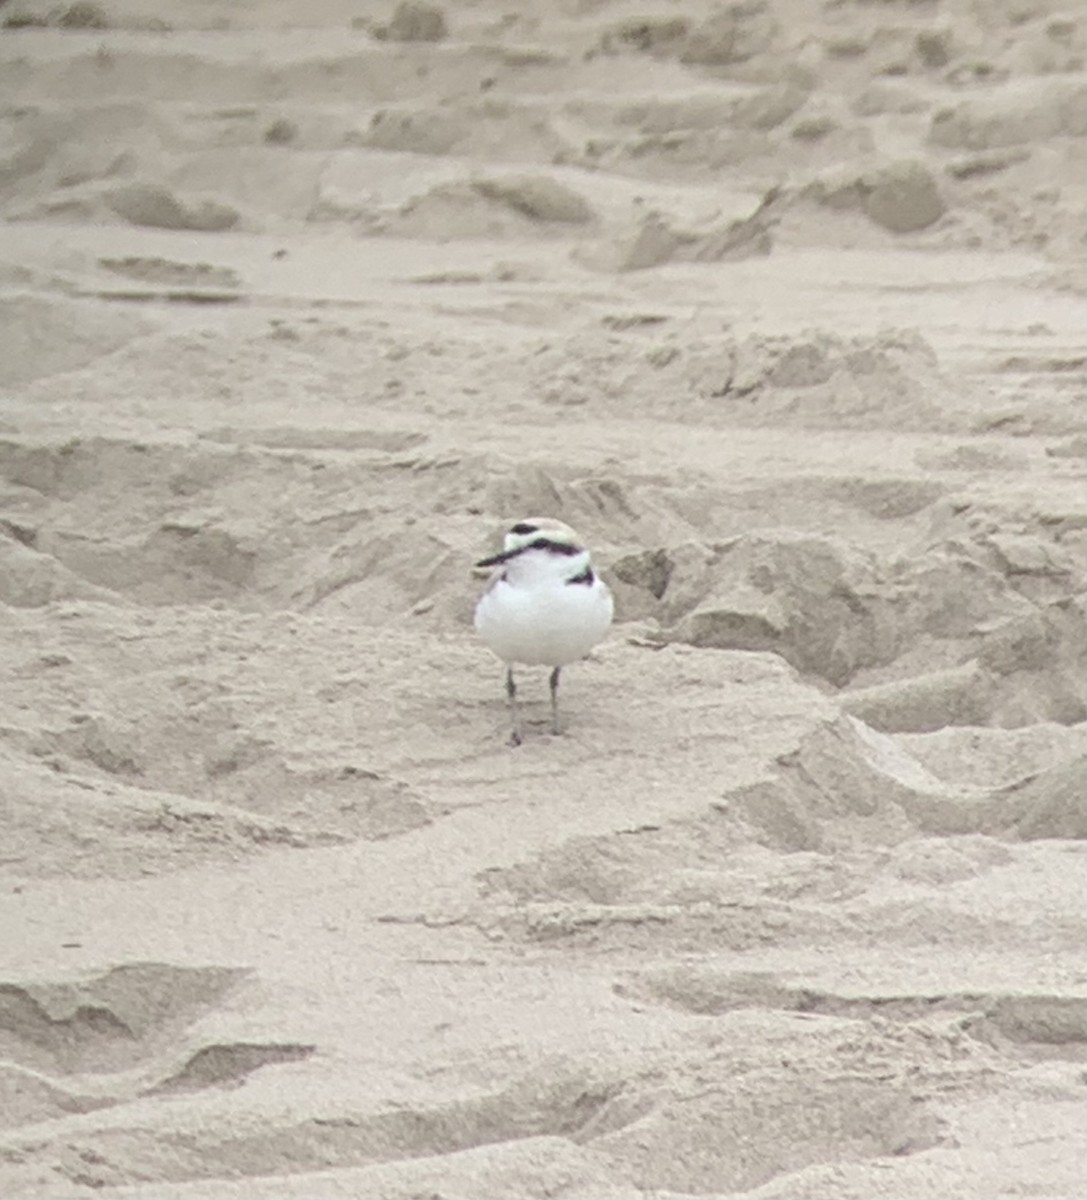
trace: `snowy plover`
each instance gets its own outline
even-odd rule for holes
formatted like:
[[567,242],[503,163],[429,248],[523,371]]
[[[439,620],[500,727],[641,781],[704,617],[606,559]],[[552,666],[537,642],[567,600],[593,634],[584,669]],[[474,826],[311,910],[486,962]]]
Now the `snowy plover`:
[[561,667],[585,656],[605,636],[613,617],[613,600],[607,585],[596,575],[590,564],[590,555],[569,525],[551,518],[527,518],[512,526],[505,536],[504,551],[475,565],[497,568],[475,609],[475,628],[492,651],[507,665],[506,685],[512,728],[510,742],[516,746],[522,739],[512,664],[551,665],[550,688],[553,733],[558,733],[558,690]]

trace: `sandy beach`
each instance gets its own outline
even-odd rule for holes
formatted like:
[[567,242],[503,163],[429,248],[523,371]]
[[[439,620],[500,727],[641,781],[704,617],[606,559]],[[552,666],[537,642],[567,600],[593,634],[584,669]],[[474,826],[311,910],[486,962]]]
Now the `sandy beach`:
[[[1083,1195],[1087,1129],[1085,464],[1086,14],[1070,0],[660,0],[416,3],[5,0],[0,12],[0,1188],[3,1200],[346,1200],[1055,1200]],[[502,667],[471,629],[479,571],[512,522],[536,513],[577,528],[616,599],[609,637],[563,675],[563,734],[550,733],[546,670],[520,672],[527,736],[509,747]]]

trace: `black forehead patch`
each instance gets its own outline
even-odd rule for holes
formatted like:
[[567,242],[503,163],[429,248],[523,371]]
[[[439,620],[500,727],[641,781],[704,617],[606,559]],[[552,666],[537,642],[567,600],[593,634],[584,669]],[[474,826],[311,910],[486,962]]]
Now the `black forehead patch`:
[[528,535],[538,531],[538,526],[524,521],[513,526],[509,532],[518,535]]

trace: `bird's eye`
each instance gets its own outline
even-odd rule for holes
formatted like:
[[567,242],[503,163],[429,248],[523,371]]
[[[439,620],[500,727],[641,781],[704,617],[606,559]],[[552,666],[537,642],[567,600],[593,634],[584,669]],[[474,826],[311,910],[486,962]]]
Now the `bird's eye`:
[[512,534],[524,536],[537,532],[538,527],[530,523],[523,522],[514,525],[510,531]]

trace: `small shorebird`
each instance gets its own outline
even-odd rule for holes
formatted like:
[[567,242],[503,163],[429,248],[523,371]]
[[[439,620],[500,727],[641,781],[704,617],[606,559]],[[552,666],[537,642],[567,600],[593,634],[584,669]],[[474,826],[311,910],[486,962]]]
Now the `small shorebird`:
[[613,618],[613,600],[607,585],[596,575],[590,563],[590,555],[569,525],[551,518],[527,518],[513,525],[506,534],[502,552],[475,564],[496,569],[475,610],[475,628],[492,651],[507,665],[506,687],[512,728],[510,742],[517,746],[522,739],[512,664],[551,666],[550,687],[553,733],[559,733],[558,691],[561,668],[585,656],[605,636]]

